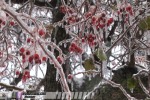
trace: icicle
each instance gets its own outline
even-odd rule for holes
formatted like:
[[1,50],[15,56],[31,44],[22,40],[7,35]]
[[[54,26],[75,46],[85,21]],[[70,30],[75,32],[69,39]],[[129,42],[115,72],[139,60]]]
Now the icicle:
[[62,43],[62,42],[60,42],[59,44],[61,47]]
[[90,75],[88,75],[89,79],[90,82],[92,76]]
[[66,29],[66,34],[70,33],[69,32],[69,29],[67,27]]
[[56,81],[58,81],[59,77],[58,70],[56,70]]
[[35,67],[35,74],[37,77],[38,73],[38,65],[35,65],[36,69]]
[[47,38],[47,42],[50,42],[51,40],[51,38]]
[[32,64],[29,63],[28,66],[29,66],[29,70],[33,69],[32,68]]
[[73,81],[71,79],[67,79],[67,82],[70,83]]
[[130,90],[132,94],[134,90],[134,89],[132,87]]
[[98,74],[94,73],[93,72],[92,77],[94,77]]
[[61,23],[58,23],[58,26],[61,26]]
[[73,82],[71,82],[71,90],[73,91],[74,90],[73,86]]
[[65,44],[64,42],[64,48],[68,47],[67,46],[66,42]]
[[64,92],[63,91],[61,100],[65,100],[66,98],[66,93]]

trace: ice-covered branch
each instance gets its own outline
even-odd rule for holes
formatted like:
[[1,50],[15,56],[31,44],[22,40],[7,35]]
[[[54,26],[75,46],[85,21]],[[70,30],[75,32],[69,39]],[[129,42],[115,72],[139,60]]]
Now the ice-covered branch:
[[134,23],[135,25],[138,21],[139,20],[135,20],[126,30],[122,35],[121,33],[121,36],[115,41],[114,42],[112,45],[106,52],[107,53],[119,42],[120,42],[127,33],[129,30],[130,29],[134,26]]
[[137,77],[139,84],[144,92],[144,93],[150,97],[150,96],[149,92],[143,84],[140,78],[140,76],[143,72],[143,74],[147,74],[148,75],[149,74],[148,71],[149,70],[144,69],[140,70],[136,75],[135,73],[133,76],[135,79]]
[[142,89],[145,93],[146,94],[150,97],[149,91],[146,89],[141,80],[139,76],[137,76],[138,78],[139,85],[140,85]]
[[[21,91],[25,89],[23,88],[22,88],[12,85],[8,85],[4,83],[0,83],[0,86],[4,87],[8,89],[11,89]],[[25,90],[30,92],[31,91],[36,91],[34,90],[29,89]]]
[[103,78],[105,81],[113,87],[115,87],[119,88],[128,99],[129,100],[137,100],[137,99],[128,94],[124,88],[122,87],[123,86],[112,81],[105,78]]
[[103,85],[103,83],[101,80],[100,83],[90,92],[84,97],[84,100],[86,100],[86,98],[87,98],[92,95],[90,94],[94,94],[95,91],[99,88],[101,87],[99,86]]
[[91,74],[95,73],[99,74],[100,72],[101,71],[92,70],[88,70],[90,71],[79,72],[75,74],[74,75],[74,76],[80,74]]
[[137,73],[132,75],[134,76],[132,77],[136,77],[143,73],[148,74],[148,70],[144,69],[141,70]]
[[7,4],[3,1],[4,5],[6,6],[1,9],[13,17],[22,28],[28,33],[32,36],[34,35],[31,33],[31,30],[21,18],[19,15],[19,13],[18,13],[14,10]]
[[48,50],[45,46],[42,46],[44,45],[39,42],[39,44],[45,53],[47,55],[48,55],[55,65],[55,67],[58,71],[59,74],[61,78],[61,83],[62,81],[64,91],[68,93],[68,100],[71,100],[71,93],[68,85],[66,79],[64,72],[62,67],[57,60],[52,52]]

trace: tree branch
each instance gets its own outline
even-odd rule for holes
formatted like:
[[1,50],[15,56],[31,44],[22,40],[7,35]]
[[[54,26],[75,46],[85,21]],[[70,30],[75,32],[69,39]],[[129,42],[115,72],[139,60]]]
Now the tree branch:
[[[13,85],[8,85],[4,83],[0,83],[0,86],[4,87],[8,89],[16,90],[21,91],[25,89],[23,88],[17,87]],[[32,92],[37,90],[35,90],[27,89],[26,91]]]
[[128,99],[129,100],[137,100],[137,99],[128,94],[124,88],[123,89],[122,85],[116,83],[110,80],[103,78],[105,81],[113,87],[115,87],[119,88]]

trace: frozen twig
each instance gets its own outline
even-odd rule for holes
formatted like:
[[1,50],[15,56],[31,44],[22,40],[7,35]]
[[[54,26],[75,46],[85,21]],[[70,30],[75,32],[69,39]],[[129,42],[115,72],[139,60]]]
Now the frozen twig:
[[[0,83],[0,86],[4,87],[8,89],[12,89],[20,91],[24,90],[24,88],[17,87],[13,85],[8,85],[5,83]],[[34,91],[36,90],[27,89],[29,90],[25,90],[28,91]]]
[[137,100],[137,99],[128,94],[124,88],[122,87],[123,86],[112,81],[105,78],[103,78],[105,81],[113,87],[115,87],[119,88],[128,99],[129,100]]
[[150,96],[149,92],[143,84],[139,76],[138,75],[138,80],[139,84],[144,92],[144,93],[150,97]]
[[141,70],[137,73],[132,75],[134,76],[132,77],[136,77],[142,74],[143,73],[148,74],[148,70],[144,69]]
[[39,42],[39,44],[45,53],[46,54],[47,54],[54,63],[55,65],[56,70],[57,69],[59,74],[61,78],[61,83],[62,81],[64,91],[68,93],[68,100],[71,100],[71,93],[68,85],[66,80],[64,72],[62,67],[57,60],[54,55],[51,51],[47,50],[47,48],[43,46],[44,45]]

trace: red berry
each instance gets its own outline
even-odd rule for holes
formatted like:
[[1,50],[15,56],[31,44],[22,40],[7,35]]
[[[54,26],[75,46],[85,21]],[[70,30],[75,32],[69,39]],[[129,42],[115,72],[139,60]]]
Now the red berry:
[[32,63],[33,61],[33,56],[30,56],[29,58],[29,62]]
[[59,55],[57,58],[57,59],[59,63],[62,63],[62,59]]
[[66,13],[66,8],[63,4],[61,7],[60,5],[60,10],[62,13]]
[[6,24],[4,20],[2,23],[4,26]]
[[130,6],[126,7],[126,11],[129,11],[129,13],[132,9],[133,8],[129,5]]
[[28,76],[30,74],[29,71],[25,71],[24,74],[26,76]]
[[27,77],[24,75],[22,77],[22,81],[25,82],[26,82]]
[[12,26],[14,26],[15,23],[13,22],[15,21],[11,21],[10,24]]
[[45,31],[42,29],[39,30],[39,35],[42,36],[45,34]]
[[85,41],[84,37],[83,39],[82,37],[82,43],[86,42]]
[[123,12],[123,9],[121,7],[120,12]]
[[39,59],[39,55],[38,54],[34,54],[34,59]]
[[133,15],[133,12],[131,11],[128,13],[131,15]]
[[71,47],[69,47],[69,52],[71,52],[75,50]]
[[34,40],[31,40],[32,45],[34,42]]
[[110,18],[107,22],[107,26],[108,26],[113,22],[113,18]]
[[16,75],[19,75],[20,73],[21,72],[17,70],[16,73]]
[[46,57],[42,57],[42,61],[46,61],[48,59]]
[[101,16],[104,17],[106,16],[105,13],[102,13]]
[[76,44],[75,43],[71,43],[71,47],[76,47]]
[[77,53],[82,53],[82,49],[78,47],[76,50],[77,50]]
[[86,19],[87,18],[91,16],[92,14],[93,13],[89,12],[85,14]]
[[99,22],[98,26],[101,28],[104,28],[105,26],[105,24],[100,24]]
[[95,24],[96,20],[96,17],[92,17],[92,19],[91,23],[94,24]]
[[24,47],[20,48],[19,52],[20,50],[20,53],[22,53],[26,50],[23,48]]
[[26,52],[26,55],[30,55],[30,51],[28,49]]
[[37,64],[41,64],[41,60],[40,59],[36,59],[35,62]]
[[27,43],[30,43],[31,39],[29,38],[27,38]]
[[38,63],[41,64],[41,59],[40,60],[39,58]]
[[24,75],[23,75],[25,79],[30,78],[30,73],[27,69],[24,73]]
[[90,37],[88,37],[88,42],[92,42],[93,41],[93,37],[88,36]]
[[104,18],[103,17],[99,17],[98,20],[98,22],[102,21]]
[[111,24],[113,22],[113,18],[111,18],[109,20]]
[[89,34],[89,37],[93,37],[93,35],[91,34]]
[[68,76],[68,79],[72,79],[73,77],[72,73],[71,75],[70,73]]
[[25,59],[25,55],[23,53],[22,58],[23,59]]
[[117,13],[119,16],[121,12],[119,11],[117,11]]
[[69,23],[73,23],[76,22],[76,18],[74,17],[69,17],[68,19]]

